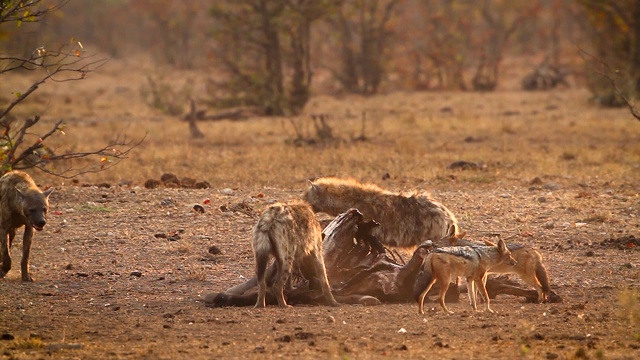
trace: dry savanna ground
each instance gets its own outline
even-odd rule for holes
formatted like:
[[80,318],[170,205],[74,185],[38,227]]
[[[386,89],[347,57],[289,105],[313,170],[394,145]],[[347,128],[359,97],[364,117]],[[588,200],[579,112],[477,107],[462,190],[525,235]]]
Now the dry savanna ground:
[[[201,122],[204,139],[191,140],[185,123],[147,107],[139,94],[145,83],[145,72],[128,71],[126,66],[111,64],[81,82],[45,85],[15,112],[22,115],[42,114],[42,129],[61,118],[67,121],[66,135],[55,138],[54,149],[85,150],[121,135],[145,140],[126,160],[107,172],[79,177],[76,182],[31,172],[41,186],[54,186],[48,225],[36,235],[31,258],[35,283],[21,283],[18,268],[0,281],[0,359],[86,359],[275,358],[500,358],[561,359],[584,358],[629,359],[640,357],[640,308],[636,292],[640,278],[640,125],[625,109],[603,110],[588,103],[589,92],[576,88],[530,93],[507,87],[493,93],[397,93],[365,98],[350,95],[313,97],[303,116],[294,119],[254,117],[244,121]],[[552,288],[565,299],[563,303],[530,304],[509,296],[500,296],[491,304],[496,313],[472,312],[465,298],[450,307],[456,314],[447,316],[433,303],[426,304],[433,309],[421,317],[415,303],[375,306],[267,308],[206,308],[202,300],[207,293],[224,290],[253,276],[253,262],[249,238],[254,214],[273,201],[298,198],[308,178],[322,175],[352,177],[396,191],[415,189],[428,190],[454,212],[472,239],[503,237],[535,247],[542,253],[552,278]],[[336,140],[294,147],[294,122],[308,138],[315,136],[310,114],[326,114]],[[210,189],[144,188],[145,180],[159,178],[164,172],[211,183]],[[30,82],[30,75],[2,76],[0,102]],[[448,168],[456,160],[481,164],[476,168]],[[176,73],[175,87],[197,74]],[[13,247],[14,265],[21,259],[21,240]],[[354,140],[362,134],[362,113],[366,114],[364,141]],[[193,204],[203,205],[204,213],[193,212]]]

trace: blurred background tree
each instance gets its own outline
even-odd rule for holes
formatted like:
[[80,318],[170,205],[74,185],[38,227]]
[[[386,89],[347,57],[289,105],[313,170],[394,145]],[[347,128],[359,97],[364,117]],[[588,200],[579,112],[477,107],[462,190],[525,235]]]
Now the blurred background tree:
[[[586,84],[599,100],[612,93],[610,83],[595,74],[591,66],[585,67],[579,49],[589,52],[616,71],[621,79],[632,79],[620,86],[633,98],[640,84],[640,20],[639,0],[459,0],[241,0],[235,1],[209,0],[68,0],[62,10],[51,13],[45,22],[26,23],[19,27],[0,26],[0,51],[28,56],[33,49],[44,44],[66,41],[73,36],[97,47],[108,56],[118,59],[148,58],[151,63],[177,70],[197,70],[199,80],[207,79],[207,90],[198,94],[214,107],[250,106],[272,115],[297,114],[302,110],[312,93],[352,93],[364,95],[401,90],[466,90],[487,91],[518,88],[527,72],[538,71],[544,66],[565,69],[564,74],[572,74],[571,85]],[[38,3],[45,7],[58,2],[44,0]],[[552,86],[569,82],[551,81]]]

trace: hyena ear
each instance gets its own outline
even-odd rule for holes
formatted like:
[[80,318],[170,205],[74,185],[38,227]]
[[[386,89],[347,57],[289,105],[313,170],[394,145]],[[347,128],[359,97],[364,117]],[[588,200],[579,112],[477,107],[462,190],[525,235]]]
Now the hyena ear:
[[312,181],[308,180],[309,184],[310,184],[311,188],[314,192],[318,193],[322,191],[322,187],[321,186],[314,183]]
[[18,193],[20,197],[24,197],[24,193],[17,187],[15,187],[16,192]]
[[50,188],[46,190],[43,193],[46,198],[48,198],[50,194],[54,191],[54,188]]

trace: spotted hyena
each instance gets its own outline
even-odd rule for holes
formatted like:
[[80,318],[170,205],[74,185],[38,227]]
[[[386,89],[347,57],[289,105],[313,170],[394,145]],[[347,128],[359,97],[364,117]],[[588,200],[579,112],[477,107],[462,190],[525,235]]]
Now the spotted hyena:
[[34,281],[29,272],[29,258],[32,240],[34,236],[34,230],[41,231],[47,223],[45,219],[49,205],[48,198],[54,189],[51,188],[43,192],[39,189],[28,174],[18,171],[11,171],[0,178],[0,247],[2,259],[2,265],[0,269],[0,278],[4,277],[11,268],[10,249],[17,229],[24,226],[23,247],[23,254],[21,262],[21,269],[22,281]]
[[428,195],[424,193],[413,192],[409,194],[402,194],[388,191],[372,184],[362,184],[352,179],[344,179],[332,177],[325,177],[310,182],[302,198],[309,203],[315,212],[323,212],[334,217],[351,208],[356,208],[361,211],[366,220],[376,220],[380,225],[377,235],[382,243],[391,246],[406,248],[414,247],[427,240],[438,241],[446,236],[450,227],[454,227],[456,234],[459,230],[456,218],[453,213],[442,204],[434,200]]
[[291,275],[294,265],[299,267],[307,280],[317,280],[328,303],[334,306],[339,305],[333,297],[327,277],[323,257],[321,227],[314,213],[309,205],[301,202],[294,202],[288,204],[278,203],[270,205],[263,213],[253,229],[253,248],[256,266],[256,276],[258,281],[259,293],[255,308],[265,307],[267,265],[271,256],[275,257],[275,265],[277,270],[273,286],[273,291],[280,307],[288,306],[283,294],[285,283]]

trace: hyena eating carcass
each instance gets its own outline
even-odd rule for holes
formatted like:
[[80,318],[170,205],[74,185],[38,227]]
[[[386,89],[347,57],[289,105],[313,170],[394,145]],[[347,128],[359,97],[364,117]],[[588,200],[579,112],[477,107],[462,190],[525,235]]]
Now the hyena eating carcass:
[[39,231],[43,229],[46,223],[45,219],[49,205],[48,198],[54,188],[42,192],[27,173],[16,171],[11,171],[0,178],[0,248],[2,259],[2,265],[0,269],[0,278],[4,277],[11,268],[10,248],[16,233],[16,229],[25,226],[23,238],[23,255],[21,261],[21,269],[22,281],[34,281],[29,272],[29,259],[32,240],[34,236],[34,229]]
[[258,281],[259,292],[255,307],[265,307],[266,283],[266,271],[271,254],[275,258],[276,276],[273,285],[273,290],[279,306],[283,307],[288,306],[284,297],[284,284],[291,275],[294,264],[300,268],[307,280],[311,281],[314,276],[319,283],[324,296],[328,303],[334,306],[339,305],[332,295],[323,258],[321,227],[314,213],[309,205],[301,202],[294,202],[289,204],[277,203],[269,206],[263,213],[253,229],[253,239],[252,243],[256,267],[256,277]]
[[447,235],[449,227],[453,226],[458,231],[457,220],[453,213],[442,204],[435,201],[427,194],[414,192],[408,195],[396,193],[384,190],[373,184],[362,184],[352,179],[343,179],[332,177],[324,177],[311,182],[303,195],[303,199],[309,203],[315,212],[323,212],[334,217],[351,208],[356,208],[361,211],[366,220],[376,220],[380,225],[379,240],[386,245],[406,248],[416,246],[427,240],[439,240]]

